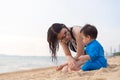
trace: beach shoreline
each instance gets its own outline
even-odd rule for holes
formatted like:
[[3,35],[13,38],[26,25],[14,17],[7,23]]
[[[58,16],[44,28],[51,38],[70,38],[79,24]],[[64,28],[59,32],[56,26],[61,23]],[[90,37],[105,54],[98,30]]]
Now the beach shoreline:
[[116,56],[114,57],[108,58],[108,64],[109,64],[108,68],[102,68],[98,70],[83,72],[85,71],[76,71],[76,72],[74,71],[66,73],[60,72],[62,71],[57,71],[55,70],[55,66],[45,68],[41,68],[26,70],[11,72],[5,73],[1,73],[0,76],[0,80],[9,80],[7,79],[12,80],[115,80],[113,79],[118,80],[120,80],[120,56]]
[[56,66],[50,66],[52,67],[48,67],[36,68],[30,69],[20,70],[7,72],[1,73],[0,74],[1,75],[11,74],[16,73],[21,73],[28,72],[40,70],[50,69],[54,68],[54,70]]

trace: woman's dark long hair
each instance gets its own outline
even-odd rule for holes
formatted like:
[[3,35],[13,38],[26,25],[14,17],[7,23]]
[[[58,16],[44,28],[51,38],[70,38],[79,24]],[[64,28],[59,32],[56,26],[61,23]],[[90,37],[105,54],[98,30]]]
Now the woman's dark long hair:
[[63,24],[59,23],[56,23],[52,24],[52,26],[48,29],[47,36],[47,40],[49,44],[50,51],[52,54],[52,61],[53,61],[57,60],[56,53],[56,52],[59,48],[59,43],[57,38],[58,32],[59,34],[62,29],[62,28],[66,28],[69,29]]

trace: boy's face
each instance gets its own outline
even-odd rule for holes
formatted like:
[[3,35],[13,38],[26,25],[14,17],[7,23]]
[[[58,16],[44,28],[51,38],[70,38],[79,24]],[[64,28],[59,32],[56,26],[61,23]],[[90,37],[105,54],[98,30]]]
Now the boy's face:
[[90,35],[86,36],[82,33],[84,32],[80,33],[80,35],[84,44],[87,45],[91,40],[90,36],[88,36]]

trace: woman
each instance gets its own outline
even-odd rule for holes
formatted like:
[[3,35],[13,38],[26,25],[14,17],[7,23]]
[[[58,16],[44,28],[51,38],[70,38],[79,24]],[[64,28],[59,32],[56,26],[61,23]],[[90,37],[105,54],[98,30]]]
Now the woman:
[[[55,61],[57,57],[56,56],[57,53],[55,52],[57,51],[59,47],[59,42],[62,47],[67,60],[67,61],[68,62],[63,65],[58,66],[57,69],[58,70],[62,68],[63,66],[68,65],[68,67],[72,70],[74,70],[76,67],[77,62],[75,61],[81,56],[79,55],[83,55],[84,53],[83,51],[85,50],[83,49],[84,47],[82,40],[80,36],[80,31],[81,27],[76,26],[68,28],[67,26],[66,28],[66,25],[59,23],[54,23],[48,30],[47,36],[47,40],[49,44],[50,51],[52,52],[52,62],[54,59]],[[75,51],[73,52],[77,52],[76,53],[75,57],[72,57],[70,50]]]

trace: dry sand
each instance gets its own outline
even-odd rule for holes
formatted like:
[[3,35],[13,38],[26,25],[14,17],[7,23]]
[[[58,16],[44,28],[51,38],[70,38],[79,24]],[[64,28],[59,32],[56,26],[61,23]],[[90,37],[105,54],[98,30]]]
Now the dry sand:
[[108,59],[108,64],[109,64],[108,68],[102,68],[99,70],[89,71],[85,72],[81,71],[74,72],[74,71],[66,73],[62,73],[61,71],[57,71],[56,72],[55,67],[43,68],[39,69],[27,70],[15,72],[7,73],[0,74],[0,80],[120,80],[120,56],[118,57],[117,55],[116,57],[112,57]]

